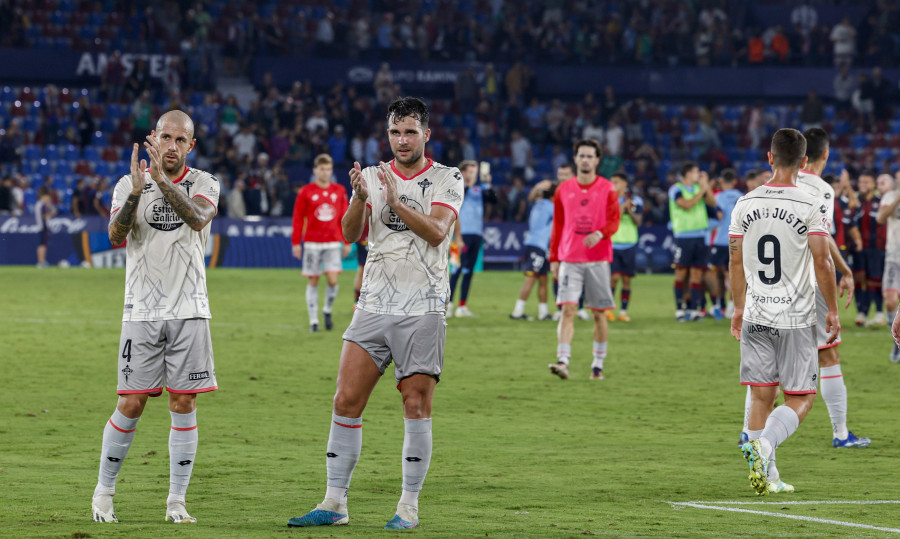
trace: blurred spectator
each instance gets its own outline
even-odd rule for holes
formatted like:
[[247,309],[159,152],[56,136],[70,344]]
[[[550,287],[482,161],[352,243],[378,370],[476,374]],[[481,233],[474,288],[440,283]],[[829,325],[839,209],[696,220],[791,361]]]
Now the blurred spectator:
[[8,176],[4,176],[0,182],[0,215],[10,215],[12,212],[13,200],[13,196],[11,187],[12,183],[12,179]]
[[850,109],[852,97],[857,85],[857,79],[850,74],[848,66],[844,65],[840,69],[833,82],[834,92],[836,107],[838,111],[846,111]]
[[624,147],[625,134],[622,128],[619,124],[619,116],[615,116],[610,119],[605,135],[605,155],[614,157],[618,157],[622,155]]
[[506,194],[509,205],[506,217],[506,221],[523,222],[527,220],[528,198],[528,191],[522,177],[514,174],[511,179],[511,184]]
[[849,17],[844,17],[840,23],[834,26],[830,35],[830,40],[833,44],[833,48],[834,62],[836,66],[851,65],[856,52],[856,31],[851,22]]
[[243,180],[239,179],[234,182],[231,192],[227,195],[228,215],[230,218],[243,219],[247,214],[246,207],[244,199],[245,183]]
[[373,81],[376,98],[379,104],[388,104],[394,97],[394,82],[393,77],[390,71],[390,67],[388,63],[382,63],[380,69],[376,74]]
[[526,169],[531,166],[533,158],[531,144],[529,140],[521,135],[518,131],[511,132],[510,153],[510,158],[512,173],[513,176],[522,177],[526,177]]
[[815,127],[820,127],[824,118],[824,106],[814,90],[810,90],[807,99],[801,107],[800,119],[803,131]]
[[[78,111],[76,114],[76,123],[79,134],[80,147],[83,149],[91,144],[96,128],[90,109],[90,105],[87,97],[82,97],[79,103]],[[149,136],[149,131],[146,132]]]
[[874,115],[873,117],[875,92],[873,85],[864,72],[859,72],[858,77],[859,83],[852,99],[854,107],[856,111],[862,119],[870,124],[874,124]]
[[131,112],[132,126],[132,143],[137,143],[142,146],[146,136],[150,136],[153,110],[153,106],[150,102],[150,92],[146,90],[139,94],[132,106]]
[[236,149],[237,157],[240,160],[250,157],[254,157],[257,143],[257,137],[253,130],[253,126],[249,124],[242,125],[239,133],[233,137],[233,143]]
[[459,75],[455,83],[455,91],[456,99],[460,104],[462,111],[471,111],[475,108],[478,91],[478,85],[476,81],[474,70],[472,67],[468,67],[464,72]]
[[106,92],[108,101],[114,103],[118,103],[122,101],[125,85],[124,67],[121,61],[121,55],[120,51],[116,50],[109,56],[106,68],[102,76],[102,85]]
[[877,118],[885,118],[890,116],[889,102],[893,97],[893,84],[882,77],[882,70],[879,66],[872,69],[872,76],[871,83],[872,89],[873,111]]
[[804,3],[799,5],[798,5],[792,10],[790,18],[791,25],[799,29],[803,34],[807,34],[818,25],[818,14],[814,6]]
[[331,136],[327,142],[330,154],[336,166],[344,166],[347,161],[347,142],[344,136],[344,129],[342,125],[336,125]]
[[125,101],[133,101],[150,89],[151,85],[151,79],[148,65],[143,58],[138,58],[126,80],[125,85]]

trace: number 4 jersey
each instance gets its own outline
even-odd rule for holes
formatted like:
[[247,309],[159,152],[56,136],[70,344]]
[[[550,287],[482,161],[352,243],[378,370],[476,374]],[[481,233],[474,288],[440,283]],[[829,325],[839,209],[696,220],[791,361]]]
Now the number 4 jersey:
[[740,198],[733,211],[729,233],[730,238],[742,237],[743,265],[747,285],[744,321],[773,328],[788,329],[812,327],[816,322],[816,312],[812,265],[812,255],[808,245],[808,235],[828,235],[828,209],[820,200],[794,186],[765,184]]

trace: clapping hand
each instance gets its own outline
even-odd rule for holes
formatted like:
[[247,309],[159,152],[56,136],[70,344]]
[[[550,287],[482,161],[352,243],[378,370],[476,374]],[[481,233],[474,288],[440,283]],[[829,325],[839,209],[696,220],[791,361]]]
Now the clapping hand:
[[351,183],[351,187],[358,199],[364,202],[368,199],[368,193],[367,184],[361,170],[360,162],[354,162],[354,166],[349,172]]
[[381,162],[378,166],[377,176],[383,187],[383,194],[386,204],[393,209],[399,201],[397,185],[397,179],[391,171],[387,163]]
[[139,146],[136,142],[133,146],[133,150],[131,158],[131,173],[132,189],[131,193],[134,195],[140,195],[143,191],[145,179],[144,172],[147,166],[146,160],[142,160],[138,161]]

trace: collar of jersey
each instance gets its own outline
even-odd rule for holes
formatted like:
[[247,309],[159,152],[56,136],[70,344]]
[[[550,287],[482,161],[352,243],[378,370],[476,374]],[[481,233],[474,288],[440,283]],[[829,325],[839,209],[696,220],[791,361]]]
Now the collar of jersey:
[[[183,173],[178,179],[173,181],[173,184],[176,184],[183,180],[185,176],[186,176],[190,169],[185,165]],[[150,172],[150,168],[148,167],[145,172]]]
[[390,165],[392,170],[397,176],[406,181],[411,180],[427,171],[433,164],[433,160],[428,157],[426,166],[420,171],[411,177],[407,177],[398,171],[398,170],[395,166],[395,160],[391,160]]

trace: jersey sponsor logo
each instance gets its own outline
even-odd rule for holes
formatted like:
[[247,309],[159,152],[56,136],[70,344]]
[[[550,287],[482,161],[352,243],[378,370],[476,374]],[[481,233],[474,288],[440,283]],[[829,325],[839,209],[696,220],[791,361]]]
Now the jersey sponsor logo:
[[337,213],[335,208],[331,205],[327,203],[323,203],[314,210],[314,215],[318,220],[323,222],[327,222],[331,221],[336,218]]
[[766,304],[785,304],[787,305],[792,304],[793,298],[789,296],[772,296],[750,295],[755,303]]
[[[381,217],[383,224],[393,231],[402,231],[409,230],[407,226],[397,214],[387,205],[382,208]],[[399,198],[401,202],[407,205],[412,209],[421,213],[425,213],[422,207],[417,201],[410,199],[405,195],[401,195]]]
[[163,196],[147,204],[145,211],[145,218],[147,222],[152,228],[163,231],[170,231],[175,230],[182,226],[184,223],[181,219],[175,212]]
[[209,371],[205,371],[201,372],[189,373],[189,380],[193,381],[206,379],[210,378],[210,376]]
[[447,190],[446,195],[449,200],[453,202],[457,202],[461,200],[463,198],[462,197],[459,192],[451,188]]
[[760,333],[767,333],[772,336],[776,337],[780,337],[780,330],[777,328],[772,328],[767,326],[761,325],[748,325],[747,330],[749,334]]
[[432,185],[434,185],[426,178],[425,178],[421,181],[416,183],[421,187],[423,198],[425,194],[425,190]]

